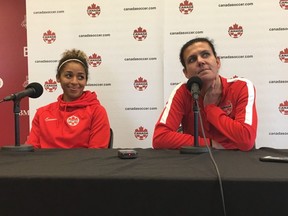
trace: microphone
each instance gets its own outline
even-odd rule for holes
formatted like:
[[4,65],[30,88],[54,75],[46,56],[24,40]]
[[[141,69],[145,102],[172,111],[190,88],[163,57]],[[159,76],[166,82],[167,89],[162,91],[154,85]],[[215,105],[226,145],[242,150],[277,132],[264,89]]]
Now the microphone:
[[27,96],[33,98],[37,98],[41,96],[43,92],[43,88],[41,84],[34,82],[35,83],[30,83],[25,89],[24,91],[19,92],[9,95],[11,96],[6,96],[3,100],[3,101],[18,100],[19,100]]
[[200,93],[200,92],[202,85],[202,80],[197,76],[192,76],[187,82],[186,86],[188,90],[190,90],[194,100],[193,106],[194,120],[194,135],[193,133],[194,141],[194,146],[182,146],[180,149],[180,153],[185,154],[198,154],[205,153],[209,150],[207,148],[199,146],[198,127],[198,119],[199,111],[198,100]]
[[23,144],[25,145],[20,145],[20,138],[19,134],[20,134],[19,122],[20,104],[20,100],[25,97],[27,96],[33,98],[37,98],[41,96],[43,92],[43,88],[41,84],[37,83],[29,83],[31,84],[27,85],[24,91],[18,92],[5,97],[2,101],[8,101],[13,100],[14,104],[14,111],[15,131],[15,146],[7,145],[9,146],[2,146],[1,149],[5,151],[17,151],[19,152],[34,151],[34,149],[33,145]]
[[194,100],[198,100],[200,93],[200,91],[202,87],[202,81],[198,76],[194,76],[192,77],[188,80],[186,85],[188,90],[190,90],[191,93],[194,99]]

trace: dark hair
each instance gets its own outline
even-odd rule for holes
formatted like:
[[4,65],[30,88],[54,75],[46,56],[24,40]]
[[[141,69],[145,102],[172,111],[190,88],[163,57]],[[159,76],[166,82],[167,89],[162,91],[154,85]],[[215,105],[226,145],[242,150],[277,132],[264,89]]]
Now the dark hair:
[[67,63],[73,61],[81,63],[83,65],[87,79],[88,81],[88,59],[86,55],[83,51],[75,49],[70,49],[72,50],[67,50],[62,54],[62,58],[60,60],[57,67],[57,72],[56,77],[60,77],[61,72],[61,68]]
[[212,50],[213,53],[216,58],[217,56],[213,43],[213,41],[208,39],[209,38],[196,38],[194,39],[193,39],[185,43],[182,47],[180,53],[180,61],[182,65],[185,69],[186,66],[185,65],[184,55],[183,57],[184,53],[184,52],[189,46],[194,44],[195,43],[200,42],[204,42],[208,43],[208,44]]

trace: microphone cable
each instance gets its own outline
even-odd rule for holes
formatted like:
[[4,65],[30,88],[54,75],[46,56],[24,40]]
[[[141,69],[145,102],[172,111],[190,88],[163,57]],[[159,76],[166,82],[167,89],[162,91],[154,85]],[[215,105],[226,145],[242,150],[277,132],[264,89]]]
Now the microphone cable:
[[[200,121],[201,129],[203,133],[204,141],[209,153],[209,154],[214,166],[217,173],[218,180],[220,188],[221,197],[222,201],[222,204],[224,216],[226,216],[226,207],[225,202],[223,189],[222,180],[217,164],[214,158],[210,148],[207,142],[207,141],[203,125],[201,113],[200,113],[199,117]],[[200,110],[199,104],[197,99],[196,101],[195,99],[198,110]]]

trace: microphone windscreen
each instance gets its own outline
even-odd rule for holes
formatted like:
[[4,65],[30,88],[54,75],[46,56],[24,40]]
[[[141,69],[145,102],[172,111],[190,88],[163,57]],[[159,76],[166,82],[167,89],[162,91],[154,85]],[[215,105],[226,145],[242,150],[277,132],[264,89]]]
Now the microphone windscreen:
[[35,98],[37,98],[41,96],[43,92],[43,88],[41,84],[34,82],[32,83],[31,83],[28,85],[27,86],[25,89],[29,89],[30,88],[34,89],[33,93],[28,97]]
[[190,78],[187,82],[186,86],[189,91],[190,91],[193,83],[197,83],[199,85],[199,89],[201,90],[203,82],[202,81],[198,76],[194,76]]

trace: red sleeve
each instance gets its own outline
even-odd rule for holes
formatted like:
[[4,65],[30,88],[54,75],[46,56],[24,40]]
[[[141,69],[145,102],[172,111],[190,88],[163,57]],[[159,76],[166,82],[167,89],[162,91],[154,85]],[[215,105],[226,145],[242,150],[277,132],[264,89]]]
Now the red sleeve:
[[224,136],[228,138],[232,142],[226,143],[220,143],[224,148],[231,149],[239,149],[243,151],[247,151],[252,149],[255,144],[256,135],[257,129],[257,115],[255,103],[255,88],[252,86],[249,87],[253,89],[250,89],[246,85],[239,89],[236,93],[237,100],[237,104],[235,104],[235,120],[226,115],[224,111],[220,108],[215,105],[209,105],[205,107],[205,112],[207,117],[207,121],[220,131]]
[[[178,130],[172,130],[169,125],[170,124],[164,124],[158,121],[155,127],[153,138],[153,148],[158,149],[164,148],[173,149],[177,149],[184,145],[190,145],[190,147],[193,143],[193,136],[188,134],[183,134],[176,131]],[[173,127],[173,124],[170,125]]]
[[26,142],[26,144],[33,145],[35,149],[36,148],[40,148],[40,141],[39,139],[40,135],[39,118],[39,112],[37,111],[33,119],[32,124],[31,130],[29,134],[28,138]]
[[100,105],[99,107],[98,105],[93,114],[93,120],[92,118],[90,137],[89,144],[89,148],[107,148],[109,143],[110,137],[110,126],[108,116],[106,111],[104,107]]
[[[178,149],[182,146],[192,146],[194,143],[194,137],[189,134],[185,134],[177,132],[178,129],[181,123],[182,119],[184,115],[185,109],[187,109],[187,103],[189,103],[189,109],[191,109],[191,103],[185,99],[185,95],[189,93],[186,91],[186,87],[182,85],[177,86],[171,94],[169,99],[155,126],[153,137],[153,148],[158,149],[164,148],[173,149]],[[204,144],[204,138],[199,138],[200,145]],[[191,95],[187,97],[191,99]]]

